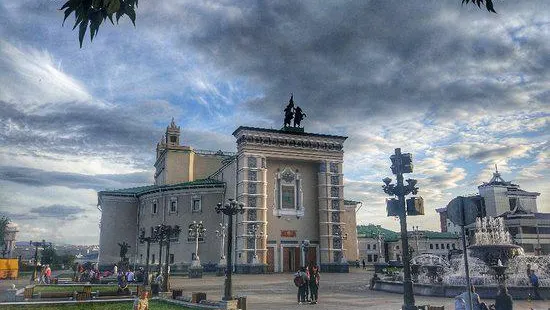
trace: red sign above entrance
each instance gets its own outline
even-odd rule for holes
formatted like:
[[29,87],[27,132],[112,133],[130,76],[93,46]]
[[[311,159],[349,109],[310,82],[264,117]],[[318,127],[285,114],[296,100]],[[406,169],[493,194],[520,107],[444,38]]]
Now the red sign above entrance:
[[281,230],[281,237],[290,238],[296,237],[296,230]]

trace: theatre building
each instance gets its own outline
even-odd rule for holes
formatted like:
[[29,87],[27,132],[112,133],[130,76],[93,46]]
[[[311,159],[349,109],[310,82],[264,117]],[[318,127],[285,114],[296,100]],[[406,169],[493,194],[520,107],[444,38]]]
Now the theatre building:
[[[245,204],[245,212],[235,216],[233,236],[233,256],[236,272],[248,272],[253,264],[264,264],[266,272],[283,272],[294,271],[305,263],[316,263],[325,271],[347,271],[347,261],[358,259],[355,208],[361,203],[344,200],[343,164],[344,144],[347,137],[304,132],[303,128],[287,126],[280,130],[239,126],[233,133],[236,140],[237,152],[200,151],[180,143],[180,128],[173,121],[166,129],[164,138],[157,144],[155,184],[142,187],[100,191],[98,195],[98,203],[102,212],[100,239],[100,265],[109,265],[119,261],[119,243],[125,242],[130,245],[127,256],[132,264],[144,265],[147,259],[145,244],[139,244],[139,234],[150,235],[154,227],[159,224],[180,225],[182,233],[171,241],[170,253],[162,253],[160,258],[158,244],[152,243],[150,248],[149,263],[156,264],[168,254],[169,261],[174,267],[190,265],[195,248],[195,239],[188,235],[188,227],[195,221],[202,221],[206,229],[199,239],[199,254],[201,263],[217,264],[222,254],[221,241],[216,231],[228,220],[214,211],[216,204],[234,198]],[[255,223],[259,229],[255,235],[252,231]],[[258,258],[253,261],[255,250]]]

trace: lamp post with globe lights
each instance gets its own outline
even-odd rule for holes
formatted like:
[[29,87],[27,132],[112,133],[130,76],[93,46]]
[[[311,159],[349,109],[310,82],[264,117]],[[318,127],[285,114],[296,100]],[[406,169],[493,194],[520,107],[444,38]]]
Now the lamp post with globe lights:
[[404,278],[403,282],[404,288],[404,301],[403,310],[409,310],[416,309],[411,276],[409,248],[407,229],[407,215],[423,215],[423,200],[419,197],[413,197],[405,201],[405,196],[411,194],[415,195],[418,193],[417,180],[413,179],[406,179],[407,185],[403,184],[403,173],[413,173],[412,155],[409,153],[402,154],[400,148],[395,148],[395,154],[390,156],[392,164],[391,168],[392,173],[396,175],[397,180],[397,184],[391,184],[392,179],[388,177],[383,179],[384,184],[382,187],[384,192],[390,196],[397,196],[397,199],[393,198],[387,200],[387,206],[388,216],[398,216],[400,220],[401,235],[403,254],[403,266]]
[[252,264],[259,264],[259,261],[257,253],[257,240],[259,236],[262,236],[262,232],[258,224],[253,224],[250,228],[248,232],[248,234],[253,236],[254,240],[253,256],[252,260]]
[[217,213],[222,213],[228,216],[228,222],[227,229],[228,233],[227,248],[227,253],[226,257],[227,261],[227,269],[225,281],[224,286],[224,295],[223,300],[229,301],[234,299],[232,295],[232,282],[231,278],[232,274],[232,250],[233,228],[233,216],[237,214],[243,214],[245,210],[244,209],[244,203],[237,201],[233,199],[228,199],[228,202],[224,204],[218,203],[215,209]]
[[197,267],[201,266],[199,255],[199,239],[204,238],[204,233],[206,232],[206,228],[204,226],[202,221],[197,222],[193,221],[191,225],[189,227],[189,237],[195,239],[195,256],[193,262],[192,260],[192,265],[193,267]]

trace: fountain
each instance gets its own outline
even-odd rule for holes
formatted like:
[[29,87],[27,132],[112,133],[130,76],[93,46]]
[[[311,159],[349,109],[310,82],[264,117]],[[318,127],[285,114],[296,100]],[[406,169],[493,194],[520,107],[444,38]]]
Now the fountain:
[[[477,218],[475,226],[475,231],[471,245],[467,248],[471,283],[476,286],[476,292],[483,298],[494,298],[501,283],[508,286],[510,294],[516,299],[526,299],[532,291],[527,274],[528,265],[535,271],[539,279],[541,296],[550,297],[550,256],[531,256],[525,255],[521,247],[512,243],[512,238],[505,228],[502,218]],[[415,284],[414,289],[415,294],[421,295],[453,297],[465,291],[466,283],[466,277],[463,255],[447,261],[446,259],[430,254],[422,254],[411,259]],[[402,293],[402,283],[383,277],[375,286],[374,289]]]

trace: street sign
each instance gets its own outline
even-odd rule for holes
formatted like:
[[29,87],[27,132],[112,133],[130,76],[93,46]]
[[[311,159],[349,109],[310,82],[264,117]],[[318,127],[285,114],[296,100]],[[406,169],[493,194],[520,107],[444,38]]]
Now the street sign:
[[386,207],[387,212],[387,216],[400,216],[401,212],[402,214],[401,207],[401,206],[398,199],[392,199],[387,199],[386,202],[387,206]]
[[461,226],[465,226],[474,223],[476,219],[478,211],[477,210],[477,206],[473,200],[469,198],[459,196],[449,202],[447,206],[447,217],[453,224]]
[[406,200],[407,208],[407,214],[410,216],[424,215],[424,205],[423,198],[421,197],[412,197]]

